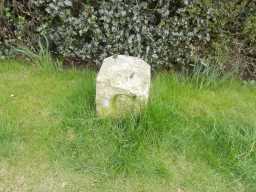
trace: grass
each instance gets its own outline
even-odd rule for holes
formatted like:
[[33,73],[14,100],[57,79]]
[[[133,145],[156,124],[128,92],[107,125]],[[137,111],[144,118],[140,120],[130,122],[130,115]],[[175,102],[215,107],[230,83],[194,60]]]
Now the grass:
[[74,70],[54,71],[44,70],[15,61],[1,61],[0,66],[0,191],[88,191],[92,192],[107,191],[132,191],[143,192],[153,191],[196,192],[237,191],[252,192],[256,190],[256,88],[234,80],[216,81],[213,86],[199,82],[200,78],[186,78],[180,75],[170,74],[157,74],[152,81],[150,104],[141,115],[132,115],[124,119],[115,120],[98,118],[95,114],[95,72],[83,70]]

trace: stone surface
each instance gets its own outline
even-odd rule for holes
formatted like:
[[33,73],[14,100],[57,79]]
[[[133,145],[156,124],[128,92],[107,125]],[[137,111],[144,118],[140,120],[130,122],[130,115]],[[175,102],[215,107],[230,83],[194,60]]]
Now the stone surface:
[[151,75],[151,70],[149,65],[141,59],[139,58],[121,55],[113,56],[105,59],[101,68],[97,76],[96,85],[96,108],[98,116],[119,116],[128,112],[134,112],[138,111],[147,103],[149,96],[150,83]]

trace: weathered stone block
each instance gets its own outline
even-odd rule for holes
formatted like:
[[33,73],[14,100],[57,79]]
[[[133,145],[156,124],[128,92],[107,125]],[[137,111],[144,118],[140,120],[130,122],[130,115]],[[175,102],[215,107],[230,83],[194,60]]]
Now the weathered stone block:
[[137,112],[147,103],[149,96],[150,83],[151,75],[151,70],[149,65],[141,59],[139,58],[121,55],[113,56],[105,59],[101,68],[97,76],[96,85],[96,108],[98,116],[120,116],[129,112]]

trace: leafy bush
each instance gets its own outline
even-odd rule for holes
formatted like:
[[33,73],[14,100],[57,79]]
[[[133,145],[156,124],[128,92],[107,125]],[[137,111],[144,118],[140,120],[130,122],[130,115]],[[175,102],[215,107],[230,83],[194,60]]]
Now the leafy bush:
[[249,42],[253,44],[256,44],[256,15],[254,16],[252,16],[247,19],[245,28],[244,29],[244,34],[247,35]]
[[188,69],[208,59],[206,54],[211,54],[216,55],[212,45],[216,42],[221,42],[232,33],[236,33],[243,28],[243,24],[254,10],[250,7],[255,5],[249,0],[237,1],[183,0],[142,0],[138,1],[118,0],[105,0],[93,1],[71,0],[46,0],[16,1],[15,5],[11,4],[12,1],[6,0],[6,7],[4,13],[8,25],[4,27],[11,30],[13,35],[6,37],[0,33],[1,42],[0,47],[0,55],[13,54],[10,50],[13,45],[14,47],[21,46],[34,47],[37,43],[40,36],[44,35],[48,38],[49,44],[49,48],[52,54],[65,58],[78,58],[84,61],[95,64],[99,66],[104,58],[113,54],[127,54],[143,58],[152,65],[154,69]]
[[51,51],[56,55],[76,57],[98,64],[106,57],[113,54],[127,54],[142,57],[151,64],[155,68],[170,68],[174,67],[181,68],[193,63],[193,57],[191,57],[198,46],[203,46],[210,42],[211,23],[209,19],[213,18],[213,14],[210,9],[205,8],[196,3],[185,1],[176,0],[170,1],[169,0],[157,1],[153,0],[136,2],[132,1],[120,0],[99,1],[97,4],[84,4],[80,9],[80,14],[76,16],[73,15],[73,5],[71,0],[56,0],[54,1],[45,0],[33,1],[30,10],[32,19],[25,15],[19,17],[25,19],[27,23],[21,28],[17,25],[20,21],[15,20],[15,32],[22,36],[23,42],[18,42],[31,47],[35,43],[34,35],[46,35],[49,39]]

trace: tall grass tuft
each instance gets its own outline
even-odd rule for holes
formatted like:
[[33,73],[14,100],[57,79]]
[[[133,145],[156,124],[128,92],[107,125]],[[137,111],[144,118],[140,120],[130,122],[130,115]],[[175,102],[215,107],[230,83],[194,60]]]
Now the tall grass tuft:
[[210,63],[210,61],[206,61],[194,65],[192,69],[192,71],[184,76],[188,81],[193,83],[193,85],[199,89],[208,88],[214,88],[225,82],[230,81],[231,83],[233,78],[234,80],[234,71],[226,72],[224,72],[224,69],[220,66],[218,64]]
[[62,69],[62,63],[58,60],[54,60],[49,50],[49,43],[47,37],[43,36],[44,41],[42,41],[41,37],[38,41],[38,43],[37,47],[29,48],[26,47],[16,48],[17,53],[19,53],[23,55],[29,59],[32,63],[38,67],[43,70],[50,71],[58,71]]

